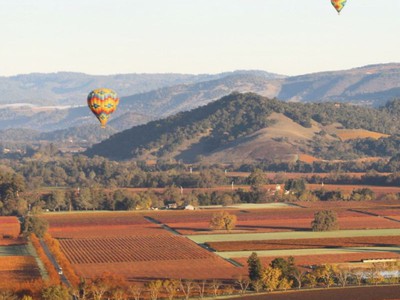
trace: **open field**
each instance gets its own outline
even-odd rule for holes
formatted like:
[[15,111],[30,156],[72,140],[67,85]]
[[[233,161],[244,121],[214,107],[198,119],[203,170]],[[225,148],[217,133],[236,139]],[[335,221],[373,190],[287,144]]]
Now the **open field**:
[[5,246],[0,246],[0,257],[3,256],[28,256],[31,254],[26,246],[27,245],[9,245]]
[[[225,210],[237,216],[237,223],[235,229],[229,234],[236,233],[247,233],[295,231],[309,231],[311,228],[311,222],[314,217],[314,213],[320,210],[329,209],[334,210],[337,214],[340,228],[345,230],[362,229],[382,229],[387,228],[400,229],[400,222],[384,218],[380,216],[362,213],[364,209],[372,210],[379,209],[383,209],[382,203],[373,202],[344,202],[314,202],[298,203],[299,206],[278,207],[273,209],[254,209],[226,208]],[[217,233],[209,229],[209,221],[217,209],[209,209],[205,210],[188,212],[184,211],[154,212],[151,216],[163,224],[165,224],[184,235],[213,234]],[[392,208],[391,214],[394,215],[398,208]]]
[[60,245],[77,274],[90,278],[101,275],[105,272],[114,272],[130,280],[134,280],[146,278],[177,278],[200,279],[214,278],[227,279],[231,278],[238,272],[237,268],[218,256],[200,247],[185,237],[177,235],[146,219],[147,214],[154,217],[154,212],[127,212],[99,213],[57,214],[49,214],[44,217],[50,222],[50,234],[59,239]]
[[252,240],[248,241],[212,242],[207,243],[207,245],[218,252],[231,251],[247,251],[270,250],[306,249],[324,248],[353,247],[375,247],[379,246],[390,247],[396,245],[400,245],[400,235],[396,236],[365,236],[341,238],[328,238],[322,239],[318,238],[308,239],[289,239],[267,240],[262,240],[258,241]]
[[319,300],[323,299],[336,300],[400,300],[400,286],[389,286],[359,287],[343,288],[323,289],[315,290],[293,291],[277,293],[270,293],[262,295],[248,296],[229,298],[227,299],[248,300]]
[[30,256],[0,256],[0,288],[8,288],[15,285],[34,280],[42,279],[34,257]]
[[20,224],[17,218],[15,217],[9,217],[1,216],[0,219],[0,245],[4,245],[19,244],[24,242],[20,239],[16,239],[19,235],[20,231]]
[[343,141],[345,141],[355,139],[362,139],[367,138],[378,139],[382,137],[389,137],[389,135],[376,132],[374,132],[362,129],[341,129],[336,131],[336,135]]
[[[348,247],[332,249],[323,249],[319,248],[315,249],[301,249],[279,250],[268,250],[256,251],[259,256],[279,257],[298,256],[312,256],[324,254],[335,254],[359,253],[363,254],[368,252],[381,253],[390,252],[399,254],[396,258],[400,258],[400,246],[394,247]],[[253,251],[235,251],[233,252],[217,252],[221,257],[228,258],[234,258],[249,257]],[[361,254],[360,257],[364,257]]]
[[[297,203],[290,205],[256,206],[247,207],[213,208],[194,211],[169,210],[159,211],[52,213],[42,215],[50,222],[50,234],[59,240],[61,248],[77,274],[90,279],[105,272],[114,272],[132,281],[157,278],[219,279],[231,279],[239,275],[247,275],[246,260],[252,251],[257,251],[264,261],[278,257],[295,255],[297,261],[309,264],[322,263],[336,260],[337,262],[356,261],[365,258],[400,258],[400,228],[400,221],[384,218],[383,215],[398,216],[398,205],[370,201],[372,202],[335,202]],[[315,212],[323,209],[333,209],[337,213],[340,227],[345,230],[330,232],[310,232],[310,225]],[[213,214],[223,209],[237,216],[237,227],[230,232],[209,230],[209,222]],[[214,243],[215,248],[226,252],[213,253],[199,245],[207,242]],[[238,267],[225,260],[225,257],[242,263],[244,267]],[[328,247],[341,247],[332,250]]]
[[[305,266],[327,264],[354,263],[358,263],[362,266],[361,260],[366,259],[400,259],[400,254],[392,252],[377,252],[369,251],[367,252],[341,252],[320,254],[308,255],[299,255],[295,256],[295,264],[299,266]],[[268,265],[277,256],[261,256],[260,259],[263,265]],[[238,257],[234,258],[235,261],[243,265],[243,266],[247,266],[247,262],[248,256],[244,257]],[[279,255],[279,257],[288,258],[291,254],[287,255],[289,256]]]

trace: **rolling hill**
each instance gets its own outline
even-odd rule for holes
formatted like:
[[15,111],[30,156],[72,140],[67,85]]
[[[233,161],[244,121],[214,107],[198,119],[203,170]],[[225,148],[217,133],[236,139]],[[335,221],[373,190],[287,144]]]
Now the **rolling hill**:
[[[134,74],[103,76],[95,76],[77,73],[32,74],[0,78],[0,89],[3,93],[0,102],[11,103],[24,101],[36,104],[3,104],[0,108],[0,137],[10,135],[3,135],[1,130],[22,128],[49,133],[40,137],[57,137],[65,136],[85,146],[90,145],[84,137],[92,134],[91,130],[84,133],[86,126],[96,126],[97,121],[85,105],[87,91],[96,86],[107,85],[117,89],[121,96],[120,106],[110,119],[111,133],[120,131],[183,111],[187,111],[207,104],[233,92],[253,92],[271,98],[275,97],[283,101],[304,103],[313,102],[322,103],[326,102],[349,103],[374,107],[380,106],[400,95],[400,63],[367,66],[349,70],[326,72],[287,77],[262,71],[239,71],[210,75],[164,74]],[[91,139],[94,144],[110,136],[102,133],[94,135],[97,139]],[[78,104],[81,106],[60,106],[59,104]],[[50,142],[60,142],[58,137]],[[6,138],[1,141],[13,142]],[[54,135],[49,134],[53,131],[57,131]],[[21,131],[21,137],[25,132]]]
[[383,105],[389,100],[400,97],[400,64],[396,63],[365,66],[348,70],[327,72],[316,73],[290,77],[284,79],[279,92],[276,97],[285,101],[302,102],[325,102],[330,101],[352,103],[375,106],[375,107]]
[[400,122],[396,108],[400,102],[394,102],[381,109],[362,107],[348,104],[320,103],[311,103],[307,104],[282,102],[251,93],[235,93],[188,112],[182,112],[164,119],[150,122],[116,134],[87,150],[86,154],[92,156],[97,155],[117,160],[132,159],[148,160],[153,159],[172,159],[186,162],[205,161],[209,162],[244,163],[263,160],[277,160],[292,161],[298,159],[299,154],[306,154],[322,158],[328,156],[335,160],[341,155],[364,155],[355,150],[349,151],[350,144],[340,138],[341,132],[348,134],[349,129],[357,129],[363,138],[373,141],[380,137],[387,138],[396,133],[400,127]]

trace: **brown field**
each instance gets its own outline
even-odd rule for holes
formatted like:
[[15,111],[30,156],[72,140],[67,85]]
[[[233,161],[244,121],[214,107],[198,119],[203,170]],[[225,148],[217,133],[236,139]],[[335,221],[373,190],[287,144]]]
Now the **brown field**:
[[1,216],[0,219],[0,244],[2,240],[13,239],[18,237],[20,232],[20,224],[17,218],[15,217],[9,217]]
[[306,163],[312,163],[316,161],[320,161],[321,159],[318,158],[307,154],[299,154],[298,156],[298,160]]
[[7,288],[11,285],[15,285],[34,280],[40,280],[41,276],[35,260],[32,256],[0,256],[0,288]]
[[[370,229],[393,228],[400,228],[400,222],[358,212],[365,207],[372,210],[383,208],[382,204],[378,202],[346,202],[340,201],[338,202],[299,202],[300,207],[295,207],[271,209],[234,209],[226,210],[237,216],[237,224],[233,232],[253,233],[258,232],[269,232],[310,230],[311,222],[314,217],[314,213],[320,210],[329,209],[333,210],[337,213],[340,229]],[[167,225],[182,234],[210,234],[215,233],[209,229],[209,222],[212,216],[217,210],[211,210],[193,211],[190,212],[186,211],[154,212],[151,216],[160,222]],[[355,208],[357,211],[350,210]]]
[[[132,281],[151,278],[230,279],[240,274],[246,275],[246,264],[242,267],[236,267],[213,253],[206,250],[185,237],[172,233],[171,229],[183,234],[200,234],[229,233],[225,231],[213,231],[209,229],[209,221],[214,213],[221,210],[220,208],[192,211],[171,210],[161,211],[53,213],[43,215],[49,222],[51,235],[59,240],[61,248],[77,274],[90,279],[105,272],[114,272]],[[378,201],[368,202],[300,202],[286,208],[263,209],[244,209],[236,208],[224,209],[237,216],[237,227],[231,232],[239,233],[297,231],[308,231],[315,212],[324,209],[332,209],[337,213],[340,227],[342,229],[400,228],[400,222],[394,219],[389,219],[381,216],[400,216],[399,206]],[[257,242],[237,242],[226,244],[218,243],[211,246],[224,251],[242,250],[287,249],[386,245],[400,245],[400,236],[394,237],[353,238],[284,240],[284,246],[282,241]],[[295,256],[299,264],[310,264],[355,261],[365,258],[400,258],[400,253],[376,252],[330,255]],[[243,263],[247,258],[237,260]],[[262,260],[268,261],[269,257]]]
[[[218,256],[204,249],[185,237],[176,235],[149,221],[144,218],[144,212],[120,213],[100,213],[56,214],[44,216],[50,223],[50,234],[59,239],[61,248],[67,257],[77,274],[89,278],[99,276],[105,272],[114,272],[130,280],[146,278],[176,278],[199,279],[215,278],[226,279],[232,278],[238,272],[238,268],[227,262]],[[154,217],[154,213],[150,211],[145,214]]]
[[266,240],[268,241],[251,241],[217,242],[212,242],[206,243],[212,248],[219,252],[224,251],[245,251],[268,250],[304,249],[330,248],[347,247],[380,247],[384,246],[389,247],[395,245],[400,245],[400,236],[377,236],[375,237],[360,237],[338,238],[324,238],[302,239]]
[[270,293],[261,295],[249,296],[245,296],[237,298],[232,298],[230,299],[243,300],[319,300],[323,299],[332,300],[400,300],[400,285],[395,286],[377,286],[344,288],[322,289],[314,290],[296,291],[292,291],[281,293]]
[[336,135],[343,141],[345,141],[355,139],[362,139],[369,138],[378,139],[382,137],[389,137],[389,135],[371,131],[360,129],[345,129],[341,130],[337,130]]

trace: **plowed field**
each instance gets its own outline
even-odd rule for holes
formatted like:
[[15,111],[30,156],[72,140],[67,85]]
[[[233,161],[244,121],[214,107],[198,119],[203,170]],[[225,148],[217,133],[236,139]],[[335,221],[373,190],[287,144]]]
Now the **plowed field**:
[[344,238],[331,238],[321,239],[317,238],[309,239],[294,239],[254,241],[220,242],[212,242],[206,243],[212,248],[219,252],[224,251],[245,251],[268,250],[307,249],[327,248],[350,247],[381,247],[385,246],[388,247],[396,245],[400,245],[400,235],[398,236],[352,237]]
[[[251,233],[262,232],[305,231],[310,230],[312,221],[314,217],[315,212],[326,209],[334,210],[337,214],[340,229],[369,229],[400,228],[400,222],[380,217],[376,215],[363,213],[364,207],[369,211],[373,211],[380,208],[377,203],[371,202],[362,203],[358,202],[319,202],[316,204],[308,204],[310,207],[301,208],[308,203],[300,203],[301,207],[294,207],[270,209],[226,209],[228,212],[237,216],[237,223],[233,232]],[[213,234],[209,227],[209,221],[216,210],[208,210],[204,211],[193,211],[189,212],[185,211],[155,212],[152,217],[185,235],[198,234]],[[391,209],[391,214],[394,214],[395,209]]]
[[39,270],[37,266],[34,258],[30,256],[0,256],[0,288],[8,288],[12,285],[29,281],[41,278]]
[[[212,278],[229,279],[242,272],[242,269],[234,266],[218,256],[204,249],[185,237],[176,235],[159,225],[146,220],[144,213],[105,213],[55,214],[45,216],[50,224],[50,233],[59,240],[61,248],[77,273],[87,278],[99,276],[105,272],[114,272],[130,280],[145,278],[167,278],[208,279]],[[156,216],[151,212],[145,212],[152,217]]]

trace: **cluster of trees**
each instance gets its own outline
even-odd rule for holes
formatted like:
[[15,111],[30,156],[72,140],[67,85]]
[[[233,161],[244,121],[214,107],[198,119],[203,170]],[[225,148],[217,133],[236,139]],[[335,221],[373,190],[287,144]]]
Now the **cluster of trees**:
[[12,170],[0,168],[0,215],[22,214],[26,209],[28,205],[26,200],[19,195],[25,190],[25,182],[23,177],[19,175],[14,173]]
[[[325,157],[326,160],[315,161],[312,163],[308,163],[298,160],[295,162],[288,162],[265,160],[249,164],[245,164],[238,166],[233,166],[234,170],[248,172],[258,168],[264,171],[275,172],[289,172],[312,173],[326,173],[349,172],[367,172],[371,171],[382,172],[397,172],[400,166],[400,156],[397,154],[391,157],[374,160],[352,160],[346,161],[346,159],[353,159],[359,157],[343,157],[338,155],[342,152],[345,155],[352,155],[348,149],[344,149],[340,150],[336,148],[330,148],[331,154],[327,154],[322,157],[319,152],[315,152],[315,156],[321,158]],[[342,161],[329,161],[335,158]]]
[[60,156],[47,159],[24,159],[21,161],[15,161],[9,162],[9,166],[13,168],[17,173],[24,177],[28,185],[32,188],[43,186],[76,187],[102,186],[113,187],[163,187],[173,185],[188,187],[211,187],[217,185],[227,184],[228,180],[224,173],[222,168],[211,167],[203,168],[197,168],[197,172],[189,173],[188,168],[181,164],[169,165],[161,162],[154,167],[148,167],[142,162],[139,163],[134,161],[124,162],[116,162],[110,161],[104,158],[96,157],[91,159],[82,155],[61,157]]
[[271,261],[269,265],[263,266],[257,253],[253,252],[247,259],[250,285],[254,291],[258,292],[264,290],[270,291],[279,290],[285,290],[293,288],[301,288],[305,286],[310,288],[321,287],[341,286],[366,284],[375,285],[384,283],[393,284],[399,283],[399,278],[397,272],[399,266],[399,262],[393,262],[375,263],[369,266],[353,268],[328,264],[309,267],[300,267],[296,265],[293,256],[286,259],[282,258],[277,258]]
[[158,279],[138,284],[128,283],[118,275],[107,273],[89,280],[81,279],[77,285],[70,289],[63,285],[54,283],[45,285],[35,291],[24,290],[19,291],[1,290],[0,295],[1,299],[14,300],[30,300],[34,299],[51,300],[66,300],[72,298],[82,300],[111,299],[109,300],[130,299],[182,299],[213,297],[235,294],[245,294],[251,290],[257,292],[265,291],[286,290],[295,288],[299,289],[304,287],[312,288],[357,285],[399,284],[399,279],[397,272],[399,267],[398,262],[389,262],[375,263],[368,266],[353,268],[328,264],[316,266],[298,267],[293,257],[285,258],[276,258],[264,267],[256,253],[252,253],[248,259],[248,277],[239,276],[234,280],[227,282],[216,280],[205,280],[199,281],[176,279]]
[[[21,177],[14,174],[3,177],[4,183],[0,185],[0,214],[5,215],[24,215],[29,212],[33,214],[45,210],[55,211],[66,210],[136,210],[156,208],[165,208],[173,202],[178,207],[183,207],[187,205],[199,206],[218,205],[227,206],[239,203],[290,202],[299,201],[329,201],[334,200],[347,201],[351,200],[360,201],[374,200],[376,197],[374,192],[368,188],[356,189],[351,192],[338,191],[328,191],[323,188],[311,191],[307,189],[307,183],[304,178],[286,180],[285,184],[281,186],[281,190],[265,189],[264,184],[266,180],[265,175],[261,170],[256,170],[243,182],[251,186],[248,190],[241,189],[222,191],[187,190],[175,185],[167,186],[161,191],[150,190],[135,192],[128,189],[113,189],[101,187],[54,188],[46,192],[33,190],[23,192],[25,188]],[[390,199],[399,199],[399,195],[389,194],[384,197]]]

